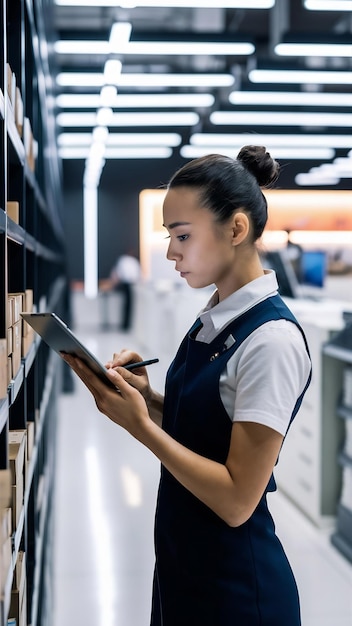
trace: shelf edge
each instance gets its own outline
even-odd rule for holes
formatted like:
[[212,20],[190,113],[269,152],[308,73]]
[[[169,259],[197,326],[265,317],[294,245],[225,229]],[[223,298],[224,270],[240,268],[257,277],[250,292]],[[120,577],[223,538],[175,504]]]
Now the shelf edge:
[[9,404],[8,399],[8,397],[6,397],[0,400],[0,433],[6,425],[7,421]]
[[352,351],[347,349],[342,348],[331,345],[325,345],[323,348],[323,353],[327,355],[349,363],[352,363]]

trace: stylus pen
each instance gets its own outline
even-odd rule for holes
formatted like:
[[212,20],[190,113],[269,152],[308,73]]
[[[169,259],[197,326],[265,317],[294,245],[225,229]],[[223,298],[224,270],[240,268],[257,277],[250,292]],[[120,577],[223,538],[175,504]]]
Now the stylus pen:
[[153,358],[155,359],[146,360],[144,361],[131,363],[124,366],[126,369],[131,370],[144,366],[146,366],[159,362],[159,359],[157,358]]

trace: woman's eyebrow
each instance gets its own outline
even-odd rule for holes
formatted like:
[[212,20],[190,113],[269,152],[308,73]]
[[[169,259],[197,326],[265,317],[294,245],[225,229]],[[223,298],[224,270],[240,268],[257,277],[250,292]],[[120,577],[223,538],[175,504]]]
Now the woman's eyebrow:
[[184,222],[180,221],[178,222],[174,222],[170,224],[167,227],[164,223],[163,226],[169,230],[173,230],[172,229],[177,227],[180,226],[190,225],[190,222]]

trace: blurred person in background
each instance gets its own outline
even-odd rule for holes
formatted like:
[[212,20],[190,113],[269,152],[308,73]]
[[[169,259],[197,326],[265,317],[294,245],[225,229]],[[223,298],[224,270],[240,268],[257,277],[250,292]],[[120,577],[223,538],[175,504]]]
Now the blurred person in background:
[[140,278],[140,264],[133,250],[129,250],[120,256],[113,267],[110,276],[112,288],[121,294],[122,298],[122,307],[121,320],[119,328],[123,332],[130,330],[132,326],[134,310],[134,302],[135,298],[134,289]]

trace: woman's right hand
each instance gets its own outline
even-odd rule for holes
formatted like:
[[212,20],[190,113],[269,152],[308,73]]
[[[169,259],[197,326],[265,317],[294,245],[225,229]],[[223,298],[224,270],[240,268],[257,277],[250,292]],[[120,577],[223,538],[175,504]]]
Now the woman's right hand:
[[123,349],[121,352],[113,354],[112,360],[105,364],[107,368],[116,370],[124,379],[128,383],[139,391],[147,403],[147,405],[152,395],[152,390],[150,386],[147,370],[145,366],[142,366],[131,371],[124,367],[128,364],[138,362],[143,360],[141,356],[137,353],[127,349]]

